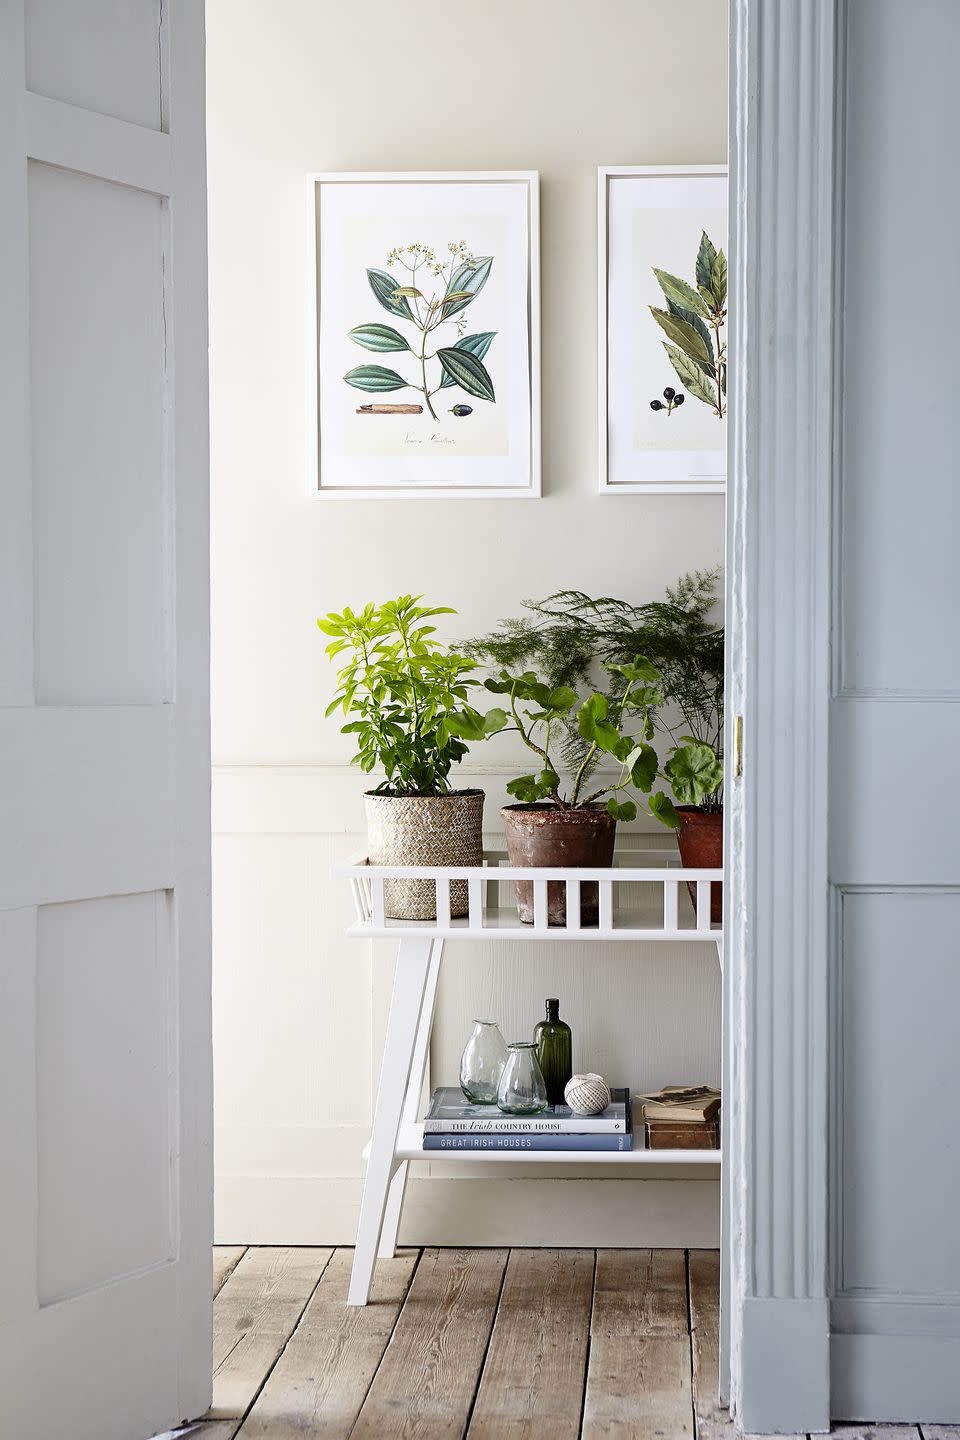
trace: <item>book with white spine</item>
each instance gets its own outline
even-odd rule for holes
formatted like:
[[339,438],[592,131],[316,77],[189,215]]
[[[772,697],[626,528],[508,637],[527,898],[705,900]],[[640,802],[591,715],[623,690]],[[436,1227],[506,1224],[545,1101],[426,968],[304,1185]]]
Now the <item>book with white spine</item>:
[[577,1115],[567,1105],[553,1105],[534,1115],[520,1116],[503,1114],[496,1105],[476,1104],[467,1100],[460,1089],[455,1087],[441,1087],[434,1092],[424,1121],[424,1135],[453,1135],[476,1134],[503,1135],[625,1135],[629,1129],[627,1115],[628,1089],[613,1090],[611,1104],[600,1114],[592,1116]]

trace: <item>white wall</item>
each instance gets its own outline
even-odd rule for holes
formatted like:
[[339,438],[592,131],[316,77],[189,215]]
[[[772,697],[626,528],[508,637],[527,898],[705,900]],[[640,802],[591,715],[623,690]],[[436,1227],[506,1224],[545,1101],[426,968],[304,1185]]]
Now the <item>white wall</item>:
[[[466,637],[561,585],[640,600],[657,597],[682,570],[720,563],[724,504],[718,497],[600,497],[596,492],[596,165],[724,162],[726,145],[726,8],[720,1],[490,0],[475,14],[455,9],[427,25],[381,0],[352,4],[323,0],[207,0],[213,541],[215,936],[218,1227],[221,1240],[350,1240],[391,956],[341,938],[349,897],[328,876],[332,861],[362,844],[361,784],[335,726],[321,718],[333,681],[313,619],[324,610],[413,589],[460,611],[448,634]],[[544,498],[538,502],[312,503],[304,475],[304,277],[308,260],[303,176],[317,170],[535,168],[541,172]],[[434,1080],[452,1082],[470,1014],[495,1007],[507,1029],[530,1028],[547,993],[557,993],[575,1034],[576,1060],[636,1086],[719,1075],[719,984],[708,947],[592,947],[450,947],[434,1035]],[[686,1214],[692,1240],[715,1235],[714,1182],[616,1181],[571,1183],[599,1201],[598,1224],[609,1237],[666,1241]],[[420,1238],[483,1239],[496,1200],[500,1235],[518,1236],[520,1194],[547,1208],[558,1188],[540,1180],[470,1185],[471,1206],[434,1180],[413,1188],[411,1218]],[[474,754],[487,792],[491,829],[516,752],[508,741]],[[573,1205],[558,1205],[554,1236],[586,1239]],[[467,97],[474,118],[451,122]]]

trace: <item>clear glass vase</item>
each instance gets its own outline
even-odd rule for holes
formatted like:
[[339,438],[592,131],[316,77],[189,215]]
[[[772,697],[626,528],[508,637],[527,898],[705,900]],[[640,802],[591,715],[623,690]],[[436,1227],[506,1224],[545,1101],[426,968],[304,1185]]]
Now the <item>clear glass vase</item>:
[[461,1057],[460,1080],[461,1089],[468,1100],[477,1104],[493,1104],[497,1103],[499,1082],[508,1057],[507,1046],[496,1022],[489,1020],[475,1020],[473,1031]]
[[508,1048],[508,1057],[500,1081],[497,1098],[498,1107],[504,1113],[518,1115],[534,1114],[543,1110],[547,1103],[547,1089],[537,1058],[537,1046],[531,1042],[512,1042]]

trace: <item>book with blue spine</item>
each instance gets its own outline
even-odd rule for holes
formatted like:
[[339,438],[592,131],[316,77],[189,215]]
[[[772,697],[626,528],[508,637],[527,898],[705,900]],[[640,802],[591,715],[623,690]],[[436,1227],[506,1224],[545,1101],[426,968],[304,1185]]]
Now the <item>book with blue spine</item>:
[[[513,1130],[496,1132],[491,1130],[424,1133],[423,1146],[424,1151],[595,1152],[626,1152],[632,1150],[632,1108],[629,1102],[629,1090],[612,1091],[613,1101],[622,1107],[621,1129],[617,1131],[595,1132],[557,1131]],[[509,1123],[521,1118],[536,1120],[546,1114],[542,1111],[540,1116],[526,1117],[501,1116],[502,1120]],[[597,1118],[572,1116],[578,1124]],[[493,1110],[497,1107],[474,1107],[473,1109]]]

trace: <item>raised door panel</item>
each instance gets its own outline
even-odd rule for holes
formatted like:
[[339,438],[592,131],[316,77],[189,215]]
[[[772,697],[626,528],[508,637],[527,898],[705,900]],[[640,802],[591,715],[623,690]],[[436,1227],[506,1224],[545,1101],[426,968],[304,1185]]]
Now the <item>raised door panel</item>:
[[28,170],[31,388],[35,618],[35,685],[38,704],[158,703],[170,698],[169,509],[166,426],[167,380],[164,280],[166,218],[164,203],[159,196],[34,162]]
[[155,130],[161,128],[161,88],[162,0],[62,0],[28,0],[24,7],[27,88],[35,93]]

